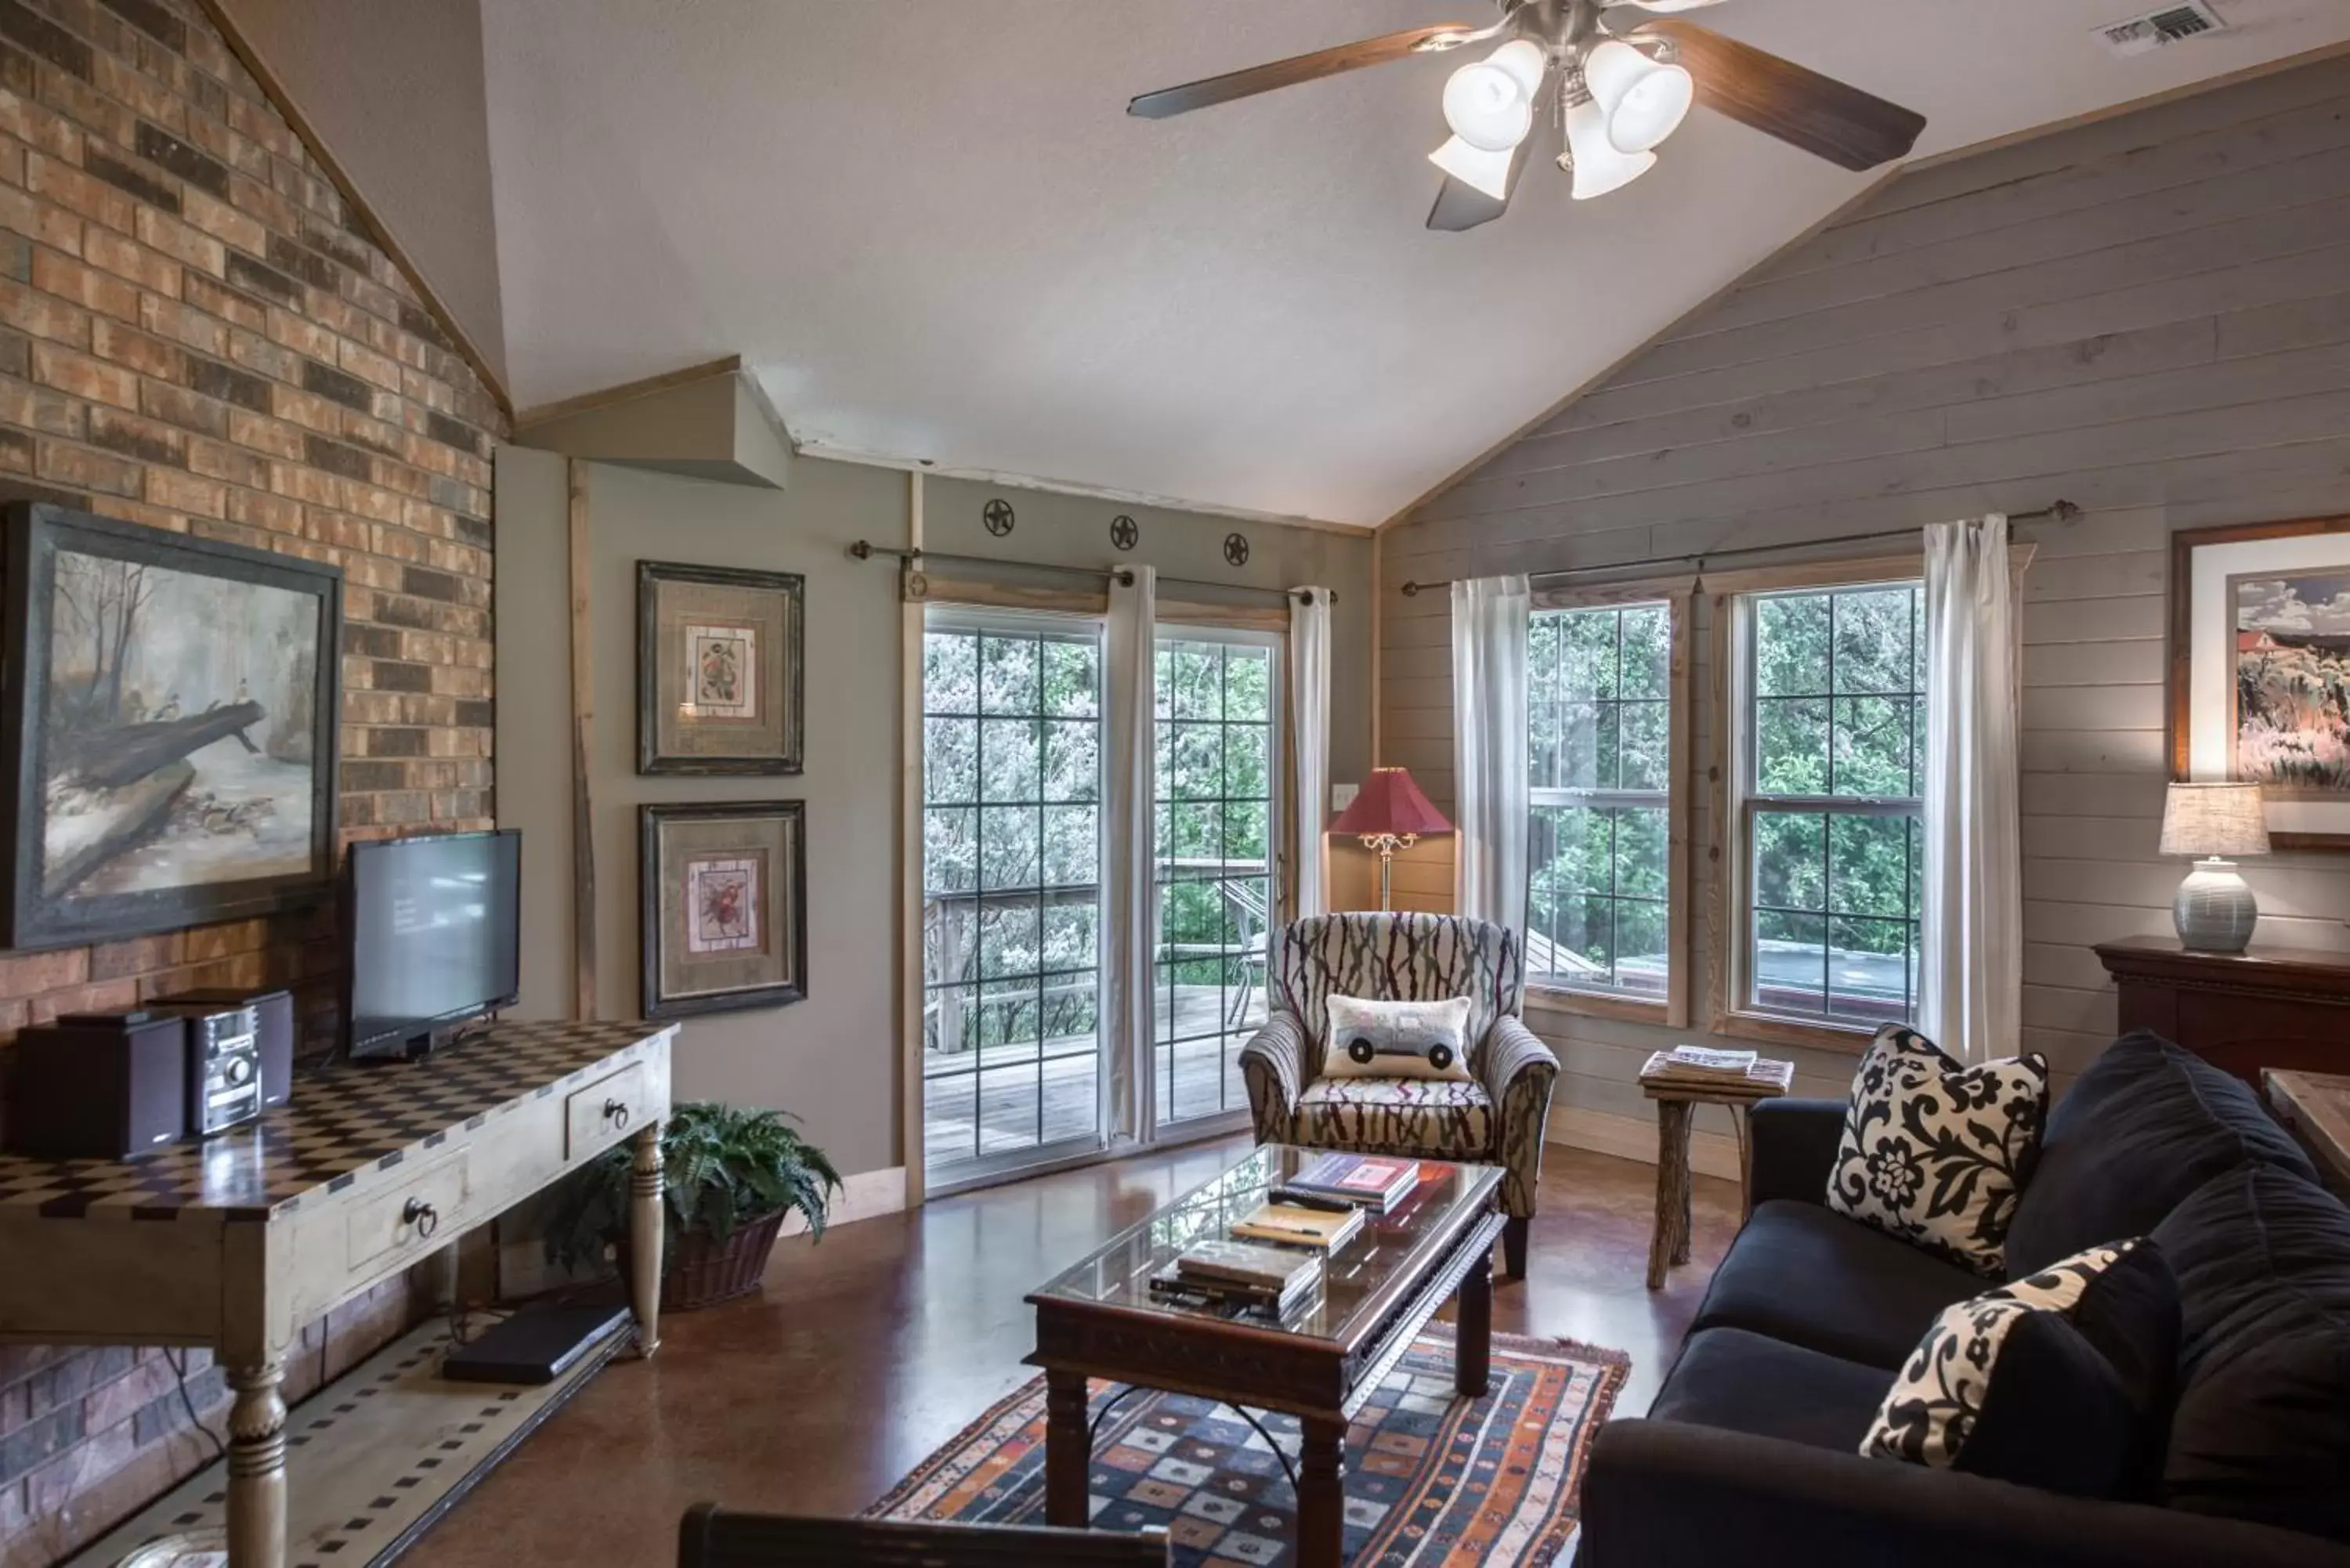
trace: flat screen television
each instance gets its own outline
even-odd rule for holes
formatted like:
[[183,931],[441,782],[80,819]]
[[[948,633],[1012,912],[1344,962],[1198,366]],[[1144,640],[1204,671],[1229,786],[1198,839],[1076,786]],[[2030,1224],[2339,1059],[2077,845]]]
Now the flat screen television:
[[518,830],[421,836],[356,844],[348,856],[341,914],[347,949],[343,1003],[346,1053],[353,1058],[412,1057],[445,1043],[463,1026],[517,1000],[520,834]]

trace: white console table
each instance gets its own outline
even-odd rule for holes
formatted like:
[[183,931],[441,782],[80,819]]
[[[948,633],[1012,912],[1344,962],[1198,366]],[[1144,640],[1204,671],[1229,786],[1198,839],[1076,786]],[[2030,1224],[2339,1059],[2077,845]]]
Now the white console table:
[[287,1559],[284,1364],[304,1324],[406,1270],[624,1139],[633,1146],[630,1290],[642,1354],[655,1348],[663,1230],[660,1128],[669,1113],[672,1024],[536,1023],[499,1024],[480,1036],[413,1063],[348,1064],[297,1082],[293,1102],[244,1127],[128,1161],[0,1159],[0,1339],[47,1344],[206,1345],[217,1352],[230,1385],[227,1520],[232,1568],[283,1568]]

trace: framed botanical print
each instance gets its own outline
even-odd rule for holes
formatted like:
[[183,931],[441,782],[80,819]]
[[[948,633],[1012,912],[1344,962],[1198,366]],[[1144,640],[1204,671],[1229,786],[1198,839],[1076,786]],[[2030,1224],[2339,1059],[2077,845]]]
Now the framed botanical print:
[[2257,782],[2262,784],[2270,837],[2281,848],[2350,848],[2350,516],[2180,531],[2172,538],[2169,715],[2172,774],[2179,780]]
[[806,994],[805,805],[800,800],[692,805],[647,805],[640,807],[642,1012],[648,1019],[768,1007],[802,1000]]
[[343,607],[339,567],[33,503],[6,512],[5,675],[0,680],[0,770],[7,794],[5,906],[0,915],[0,944],[12,949],[55,947],[266,914],[329,898],[336,884],[338,711]]
[[803,711],[804,577],[795,574],[642,561],[638,564],[639,597],[638,703],[639,773],[649,774],[750,775],[794,774],[802,772]]

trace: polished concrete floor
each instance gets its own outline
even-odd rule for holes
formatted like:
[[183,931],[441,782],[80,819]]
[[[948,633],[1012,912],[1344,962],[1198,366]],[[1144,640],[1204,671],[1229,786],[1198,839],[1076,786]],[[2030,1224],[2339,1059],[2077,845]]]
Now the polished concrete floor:
[[[664,1323],[662,1348],[650,1363],[616,1363],[520,1448],[403,1559],[404,1568],[513,1568],[517,1563],[660,1564],[673,1562],[675,1521],[689,1504],[707,1499],[750,1510],[846,1515],[861,1510],[993,1401],[1026,1380],[1033,1322],[1024,1293],[1153,1207],[1215,1173],[1244,1143],[1231,1139],[942,1200],[921,1210],[837,1228],[819,1245],[785,1241],[759,1296]],[[1700,1177],[1696,1186],[1693,1260],[1656,1293],[1643,1286],[1655,1173],[1648,1166],[1554,1147],[1548,1154],[1526,1279],[1495,1290],[1496,1330],[1570,1338],[1629,1352],[1634,1366],[1618,1413],[1645,1409],[1737,1224],[1738,1195],[1731,1184]]]

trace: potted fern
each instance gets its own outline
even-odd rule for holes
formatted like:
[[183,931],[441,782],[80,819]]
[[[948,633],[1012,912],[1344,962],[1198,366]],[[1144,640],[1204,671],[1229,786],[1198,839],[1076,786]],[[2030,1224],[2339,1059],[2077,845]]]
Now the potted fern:
[[[665,1239],[661,1303],[663,1311],[688,1311],[756,1290],[785,1217],[795,1211],[806,1217],[811,1235],[819,1240],[841,1179],[821,1149],[805,1140],[782,1111],[690,1101],[674,1106],[662,1132],[665,1185]],[[630,1151],[625,1144],[607,1151],[564,1190],[546,1241],[549,1258],[568,1270],[616,1256],[626,1272]]]

